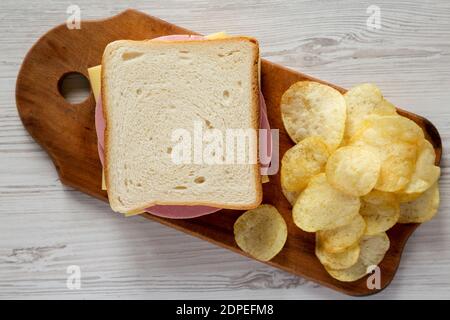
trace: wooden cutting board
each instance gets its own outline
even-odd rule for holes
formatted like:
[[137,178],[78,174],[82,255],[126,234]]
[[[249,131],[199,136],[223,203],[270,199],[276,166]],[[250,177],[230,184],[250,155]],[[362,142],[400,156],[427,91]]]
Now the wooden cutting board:
[[[64,75],[75,71],[87,76],[87,69],[101,63],[101,57],[105,47],[109,42],[120,39],[148,39],[171,34],[196,34],[193,32],[134,10],[127,10],[109,19],[93,21],[82,21],[80,29],[69,30],[65,24],[56,27],[41,37],[28,53],[24,60],[18,76],[16,87],[16,102],[20,116],[25,127],[31,135],[49,154],[63,183],[99,199],[107,202],[107,193],[101,190],[101,176],[102,168],[98,157],[94,118],[95,101],[92,93],[84,102],[77,104],[69,104],[59,92],[60,81]],[[281,193],[279,175],[269,177],[271,182],[264,184],[264,202],[276,206],[287,222],[289,235],[284,249],[268,264],[311,280],[336,290],[352,295],[368,295],[380,291],[368,289],[366,285],[366,278],[350,283],[339,282],[330,277],[314,255],[314,234],[304,232],[295,226],[292,220],[290,205]],[[239,253],[245,254],[236,246],[233,235],[233,223],[243,211],[223,210],[217,213],[198,218],[185,220],[173,220],[160,218],[145,214],[143,216]],[[262,59],[262,90],[267,103],[268,115],[271,127],[280,129],[280,158],[293,144],[286,133],[282,124],[279,108],[281,94],[294,82],[309,79],[318,80],[306,75],[266,61]],[[392,244],[381,265],[381,289],[385,288],[392,280],[399,264],[403,248],[408,238],[417,227],[417,224],[398,224],[388,232]],[[414,114],[399,110],[404,115],[416,121],[425,131],[436,150],[438,164],[441,157],[441,139],[435,127],[426,119]],[[333,86],[344,93],[344,88]]]

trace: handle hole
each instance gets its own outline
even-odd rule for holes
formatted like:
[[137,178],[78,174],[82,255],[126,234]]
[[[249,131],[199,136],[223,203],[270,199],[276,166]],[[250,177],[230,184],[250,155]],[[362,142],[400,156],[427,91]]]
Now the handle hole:
[[89,97],[91,90],[89,81],[83,74],[76,72],[70,72],[63,75],[60,79],[58,83],[58,87],[59,93],[63,96],[65,100],[71,104],[78,104],[84,101]]

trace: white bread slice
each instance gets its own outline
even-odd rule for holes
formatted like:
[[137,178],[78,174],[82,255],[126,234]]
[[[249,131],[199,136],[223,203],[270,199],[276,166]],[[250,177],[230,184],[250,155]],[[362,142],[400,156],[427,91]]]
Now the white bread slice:
[[102,62],[102,100],[106,124],[105,139],[105,177],[111,209],[124,213],[143,209],[155,205],[203,205],[229,209],[249,209],[258,206],[262,199],[262,190],[259,164],[176,164],[172,161],[170,151],[174,144],[171,140],[173,130],[181,128],[193,132],[194,122],[202,121],[206,127],[213,127],[225,133],[225,129],[259,129],[259,49],[256,40],[245,36],[204,41],[140,41],[122,40],[111,43],[105,49]]

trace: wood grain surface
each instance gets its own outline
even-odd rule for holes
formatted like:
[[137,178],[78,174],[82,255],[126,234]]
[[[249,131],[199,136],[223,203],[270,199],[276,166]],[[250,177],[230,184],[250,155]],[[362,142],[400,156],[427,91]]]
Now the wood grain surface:
[[[49,160],[24,132],[15,110],[13,90],[16,74],[24,55],[34,41],[43,33],[66,18],[66,6],[46,3],[31,7],[6,1],[1,3],[2,40],[0,85],[0,154],[0,212],[2,220],[0,230],[0,297],[82,297],[185,298],[189,297],[244,298],[314,298],[343,297],[301,279],[263,266],[139,218],[124,219],[110,212],[106,206],[60,185]],[[432,7],[419,2],[381,2],[382,29],[374,31],[367,30],[366,24],[368,3],[346,1],[308,2],[241,2],[202,2],[166,2],[163,8],[152,2],[133,6],[149,13],[202,33],[225,30],[231,33],[251,34],[260,39],[263,57],[345,87],[364,81],[375,81],[393,102],[425,116],[435,123],[443,136],[444,146],[443,176],[441,180],[442,205],[440,215],[433,221],[420,227],[408,244],[400,270],[391,286],[375,297],[448,297],[449,285],[448,269],[450,254],[447,246],[449,221],[447,217],[446,143],[449,117],[445,107],[449,100],[449,69],[443,68],[449,61],[450,7],[444,2],[434,2]],[[96,5],[79,2],[83,19],[105,17],[118,12],[122,7],[103,4]],[[71,291],[65,287],[67,265],[78,265],[82,268],[83,289]],[[36,26],[43,23],[41,30]]]

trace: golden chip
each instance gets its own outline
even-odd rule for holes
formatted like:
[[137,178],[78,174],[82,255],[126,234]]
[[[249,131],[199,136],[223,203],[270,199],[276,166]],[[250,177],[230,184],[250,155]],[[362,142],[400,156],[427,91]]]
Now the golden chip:
[[288,191],[300,191],[305,188],[312,177],[323,171],[327,162],[329,155],[328,147],[320,137],[308,137],[301,141],[296,145],[288,150],[284,155],[281,162],[281,185]]
[[282,192],[285,197],[291,205],[291,206],[295,206],[294,205],[299,196],[301,192],[293,191],[287,191],[282,185]]
[[365,235],[374,235],[388,230],[394,226],[397,222],[399,218],[400,214],[400,207],[398,203],[388,203],[381,205],[376,205],[368,203],[362,201],[360,213],[364,219],[366,224]]
[[372,84],[366,83],[367,84],[362,84],[352,88],[344,94],[344,96],[347,106],[347,114],[345,134],[345,140],[348,140],[355,134],[365,117],[371,114],[384,115],[396,115],[396,107],[384,99],[380,90],[378,87]]
[[438,179],[440,175],[440,168],[435,165],[436,154],[433,147],[429,141],[423,139],[420,144],[415,169],[411,177],[410,181],[402,191],[401,189],[401,193],[408,194],[418,194],[422,193],[431,187]]
[[394,226],[397,222],[400,214],[400,209],[399,202],[394,194],[375,190],[361,198],[361,206],[360,213],[364,218],[366,225],[365,235],[374,235],[388,230]]
[[282,250],[287,238],[287,226],[282,216],[273,205],[264,204],[254,209],[247,211],[238,218],[234,225],[234,234],[237,245],[245,252],[256,259],[263,261],[269,261]]
[[334,278],[340,281],[349,282],[355,281],[365,276],[370,266],[378,265],[383,259],[390,245],[390,241],[385,232],[377,235],[363,237],[360,243],[360,254],[357,262],[349,268],[340,270],[336,270],[331,268],[325,267],[328,273]]
[[381,191],[377,190],[372,190],[371,192],[361,198],[364,202],[369,203],[375,205],[383,205],[387,203],[394,203],[398,202],[397,196],[395,194]]
[[416,199],[422,195],[422,193],[408,193],[410,194],[402,193],[397,193],[396,195],[397,199],[400,203],[409,202],[410,202]]
[[414,122],[402,116],[379,116],[373,115],[367,117],[363,122],[361,128],[351,140],[351,145],[369,145],[378,148],[381,159],[381,171],[375,189],[388,192],[393,192],[398,191],[406,186],[409,182],[413,173],[419,143],[425,138],[422,129]]
[[376,184],[380,174],[381,162],[378,150],[370,146],[366,145],[364,146],[348,146],[340,148],[331,155],[326,165],[326,173],[328,181],[332,186],[344,193],[355,196],[361,196],[370,192]]
[[315,232],[319,230],[326,230],[336,228],[350,223],[358,214],[360,207],[360,201],[359,197],[347,195],[333,188],[327,181],[325,173],[321,173],[311,179],[306,189],[301,194],[297,200],[293,208],[293,219],[295,224],[301,229],[308,232]]
[[341,252],[335,253],[330,253],[325,250],[320,242],[319,237],[316,236],[316,240],[315,253],[317,257],[324,266],[335,270],[339,270],[346,269],[350,267],[356,263],[359,257],[360,249],[359,242]]
[[396,109],[395,105],[384,99],[378,103],[371,113],[371,114],[383,116],[388,115],[398,115]]
[[318,231],[317,234],[318,240],[321,244],[322,248],[328,252],[332,253],[336,253],[341,252],[345,250],[355,244],[357,244],[363,235],[366,227],[365,222],[361,215],[356,215],[349,223],[340,227],[328,230]]
[[438,210],[440,200],[438,183],[436,182],[435,184],[416,199],[410,202],[400,203],[400,216],[398,222],[401,223],[420,223],[428,221],[434,217]]
[[294,142],[298,142],[310,136],[321,136],[332,151],[340,145],[344,133],[346,114],[346,103],[341,93],[329,86],[317,82],[307,81],[301,81],[294,84],[282,95],[280,107],[282,118],[286,131]]

